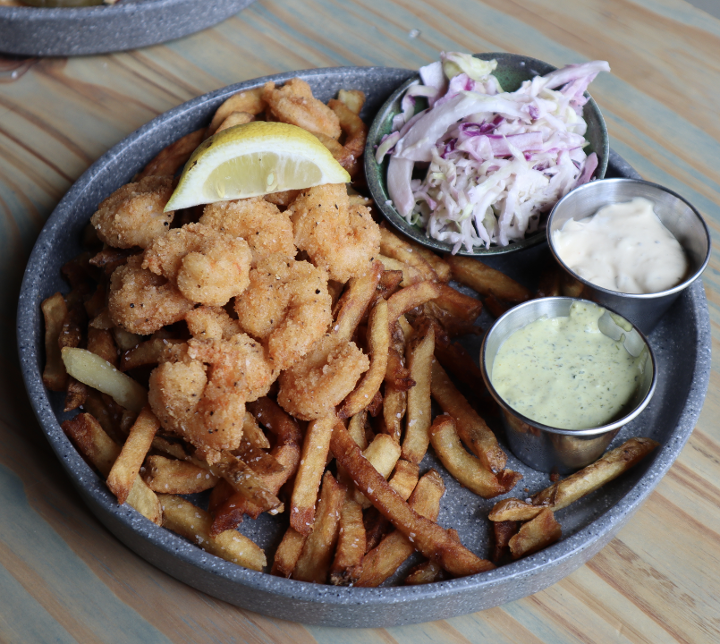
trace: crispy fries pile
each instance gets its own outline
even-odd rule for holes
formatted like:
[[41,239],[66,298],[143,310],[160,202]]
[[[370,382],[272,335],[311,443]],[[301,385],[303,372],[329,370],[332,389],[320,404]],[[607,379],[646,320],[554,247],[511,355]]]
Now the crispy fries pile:
[[[450,476],[485,500],[510,492],[522,477],[506,467],[506,455],[479,411],[489,405],[477,364],[454,338],[481,332],[476,323],[484,302],[449,285],[451,280],[472,288],[495,314],[534,295],[501,272],[464,257],[443,258],[383,227],[379,255],[365,274],[332,285],[332,338],[360,346],[370,363],[347,396],[324,416],[303,422],[283,409],[276,390],[246,404],[240,446],[209,455],[163,426],[148,404],[148,377],[167,353],[187,342],[190,317],[145,336],[133,334],[114,324],[106,309],[111,274],[127,262],[133,251],[103,246],[89,232],[87,250],[62,268],[71,290],[65,295],[57,293],[44,301],[46,364],[42,379],[51,391],[65,392],[65,411],[83,410],[61,426],[83,457],[104,477],[113,495],[148,518],[213,554],[251,569],[308,582],[372,587],[384,583],[417,551],[424,558],[405,579],[406,584],[420,584],[487,571],[497,564],[532,553],[561,537],[553,512],[615,477],[649,452],[656,443],[637,438],[582,471],[533,496],[530,502],[505,498],[491,512],[496,541],[491,563],[464,547],[456,531],[437,524],[445,483],[439,471],[422,465],[430,446]],[[217,110],[209,127],[181,138],[157,155],[135,179],[176,173],[201,141],[216,131],[258,118],[291,119],[294,100],[306,90],[295,82],[293,96],[271,84],[232,96]],[[367,128],[358,116],[364,101],[362,92],[344,90],[325,106],[338,135],[316,133],[351,175],[357,174]],[[236,529],[246,516],[254,519],[266,512],[284,522],[285,532],[269,563],[263,550]],[[296,196],[276,193],[266,199],[286,208]],[[183,497],[205,492],[207,511]],[[193,213],[179,213],[181,223]],[[329,116],[319,109],[317,120]]]

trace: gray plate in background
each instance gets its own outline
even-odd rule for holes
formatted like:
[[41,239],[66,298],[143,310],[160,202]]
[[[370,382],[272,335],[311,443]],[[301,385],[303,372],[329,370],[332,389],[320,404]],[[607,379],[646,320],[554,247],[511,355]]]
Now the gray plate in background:
[[121,0],[115,5],[74,8],[47,8],[0,6],[0,53],[27,56],[70,56],[99,54],[139,48],[183,37],[214,25],[239,12],[255,0]]
[[[48,393],[42,384],[43,330],[40,302],[57,290],[68,290],[60,276],[60,266],[81,251],[79,241],[82,229],[101,200],[127,181],[167,144],[209,122],[214,109],[232,93],[260,85],[269,79],[281,83],[296,75],[305,78],[324,102],[343,88],[363,89],[369,98],[361,116],[368,122],[395,88],[414,72],[387,68],[335,68],[283,74],[235,85],[197,98],[154,119],[106,153],[84,173],[59,204],[39,236],[24,276],[18,312],[18,343],[22,370],[31,403],[43,430],[64,467],[90,509],[108,529],[137,554],[174,577],[202,591],[246,609],[292,621],[350,627],[382,627],[441,619],[486,609],[532,594],[563,578],[597,553],[640,506],[675,460],[695,425],[707,390],[710,368],[710,316],[700,280],[679,298],[649,338],[658,361],[659,378],[656,393],[649,407],[617,436],[613,446],[632,435],[649,436],[661,442],[661,448],[627,474],[556,514],[563,528],[563,540],[543,551],[492,571],[470,577],[416,587],[347,588],[309,584],[247,570],[203,552],[176,535],[158,527],[127,506],[120,507],[103,482],[81,458],[61,430],[63,396]],[[456,528],[464,544],[481,556],[487,555],[489,531],[487,513],[496,500],[483,500],[462,487],[428,454],[421,467],[435,466],[442,473],[448,490],[442,501],[439,523]],[[489,263],[532,287],[532,277],[549,257],[546,243],[510,256],[487,259]],[[254,521],[246,518],[239,529],[267,549],[269,561],[285,528],[284,518],[265,515]],[[525,477],[514,494],[531,494],[549,484],[548,476],[528,469],[509,454],[508,467],[521,471]],[[631,167],[611,151],[607,176],[638,177]]]

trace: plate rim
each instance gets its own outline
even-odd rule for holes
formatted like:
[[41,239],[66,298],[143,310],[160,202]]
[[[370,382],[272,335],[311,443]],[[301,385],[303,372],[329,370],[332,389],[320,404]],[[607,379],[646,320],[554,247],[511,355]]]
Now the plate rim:
[[[22,336],[23,328],[39,335],[42,324],[39,306],[41,299],[40,286],[44,282],[41,260],[50,250],[48,243],[53,229],[71,216],[68,205],[90,189],[121,150],[134,145],[156,129],[178,120],[205,105],[217,102],[235,92],[255,87],[269,80],[283,82],[295,76],[310,78],[373,70],[400,75],[414,70],[379,66],[367,67],[352,66],[291,71],[248,80],[198,96],[156,117],[127,136],[105,153],[84,172],[67,192],[46,222],[31,252],[22,282],[17,317],[18,350],[24,382],[35,415],[42,430],[72,481],[93,513],[104,523],[115,520],[144,540],[152,539],[152,544],[188,565],[218,577],[228,583],[297,602],[309,601],[312,606],[329,606],[336,612],[331,615],[309,615],[304,619],[279,611],[268,612],[259,606],[242,606],[267,615],[308,623],[343,626],[361,626],[348,621],[342,609],[352,618],[353,608],[365,606],[382,609],[390,605],[419,603],[441,599],[460,600],[465,592],[481,589],[491,600],[490,604],[457,611],[446,607],[434,615],[423,610],[420,619],[384,615],[375,622],[364,621],[366,626],[387,626],[418,622],[464,614],[497,605],[536,592],[570,573],[607,543],[644,501],[674,462],[690,435],[702,407],[710,376],[710,338],[709,313],[701,280],[697,281],[682,298],[689,300],[698,336],[697,356],[688,390],[695,398],[684,402],[675,427],[668,440],[655,454],[646,471],[615,504],[602,512],[586,526],[548,549],[486,573],[417,587],[400,586],[371,588],[323,586],[285,579],[245,569],[210,555],[165,529],[154,525],[131,509],[119,506],[102,481],[85,462],[63,433],[42,382],[40,367],[41,352],[28,344],[42,344],[42,335]],[[493,593],[509,582],[517,582],[521,592],[516,596],[505,594],[499,602],[492,603]],[[527,591],[537,577],[548,572],[561,571],[558,577]],[[134,552],[172,576],[177,576],[140,552],[121,538]],[[632,167],[611,150],[611,157],[621,169]],[[603,518],[605,527],[599,532],[594,526]],[[559,563],[573,564],[572,568],[562,571]],[[314,593],[322,596],[322,601],[307,599]],[[97,503],[107,516],[97,515]],[[181,579],[185,583],[198,588],[193,582]],[[90,503],[87,496],[97,492]],[[211,594],[213,589],[199,588]],[[138,523],[145,532],[139,533]]]

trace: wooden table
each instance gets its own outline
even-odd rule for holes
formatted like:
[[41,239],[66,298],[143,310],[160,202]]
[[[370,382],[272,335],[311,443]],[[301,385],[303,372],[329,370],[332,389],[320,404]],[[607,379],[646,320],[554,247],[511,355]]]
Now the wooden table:
[[[437,58],[439,50],[506,51],[526,54],[558,65],[592,59],[608,59],[614,73],[599,77],[591,89],[608,122],[612,146],[646,178],[674,188],[703,212],[716,240],[720,226],[720,20],[682,0],[533,0],[518,2],[494,0],[385,0],[262,0],[214,28],[176,42],[124,53],[72,59],[0,60],[0,322],[4,339],[0,351],[0,642],[28,642],[401,642],[432,641],[555,644],[568,642],[699,643],[720,641],[720,368],[715,357],[709,391],[698,425],[674,466],[628,525],[586,565],[543,592],[494,609],[441,622],[378,630],[349,630],[304,626],[246,612],[189,588],[136,557],[101,526],[83,505],[47,444],[29,407],[19,371],[15,339],[16,304],[23,268],[40,228],[68,188],[95,159],[147,120],[195,96],[235,82],[281,71],[340,65],[382,65],[414,68]],[[720,258],[716,249],[704,277],[716,351],[720,336]]]

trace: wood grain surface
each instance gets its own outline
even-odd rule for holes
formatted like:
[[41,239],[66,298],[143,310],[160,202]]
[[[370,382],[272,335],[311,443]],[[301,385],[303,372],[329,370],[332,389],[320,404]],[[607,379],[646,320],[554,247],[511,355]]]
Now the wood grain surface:
[[[720,275],[720,117],[720,19],[681,0],[260,0],[212,29],[161,46],[97,57],[42,59],[0,58],[0,443],[0,642],[32,642],[224,642],[336,644],[376,642],[416,644],[420,642],[558,644],[575,642],[664,644],[674,642],[700,644],[720,641]],[[704,277],[711,319],[714,352],[710,388],[697,426],[674,466],[627,526],[590,562],[545,591],[488,611],[442,621],[395,628],[351,630],[298,625],[246,612],[191,589],[144,562],[118,542],[86,509],[45,441],[27,401],[19,370],[15,337],[17,296],[27,257],[44,222],[68,188],[95,159],[149,119],[193,97],[225,85],[277,72],[338,65],[382,65],[415,68],[436,59],[440,50],[503,51],[526,54],[557,65],[593,59],[607,59],[613,70],[594,81],[592,91],[607,120],[612,147],[643,175],[680,193],[704,213],[716,246]]]

